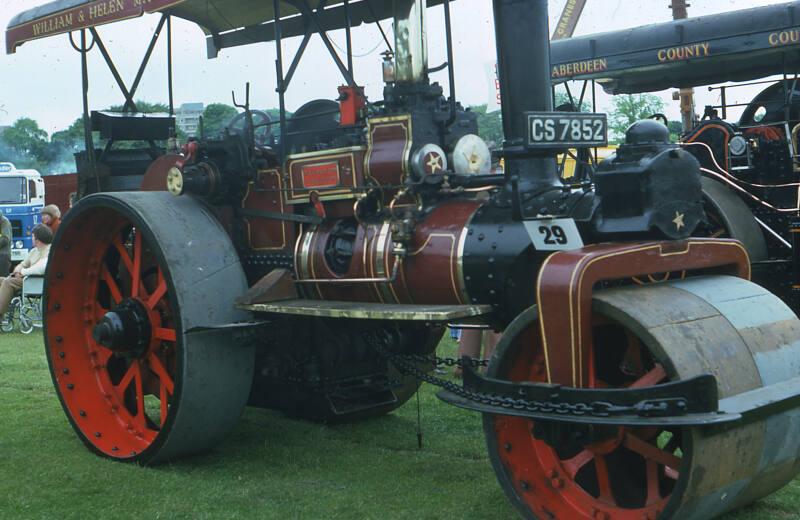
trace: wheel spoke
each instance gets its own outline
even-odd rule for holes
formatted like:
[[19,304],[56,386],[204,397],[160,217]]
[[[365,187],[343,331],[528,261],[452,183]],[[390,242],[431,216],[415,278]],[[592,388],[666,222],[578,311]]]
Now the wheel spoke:
[[119,236],[112,241],[113,246],[117,249],[121,260],[124,264],[128,273],[133,273],[133,266],[132,261],[129,255],[127,250],[122,243]]
[[168,398],[166,385],[162,383],[160,386],[160,426],[164,427],[163,426],[166,420],[168,411]]
[[651,460],[668,467],[678,470],[680,469],[681,459],[672,454],[662,450],[655,446],[629,433],[626,433],[623,443],[625,447],[639,454],[647,460]]
[[138,361],[136,361],[137,371],[136,369],[135,385],[137,412],[135,418],[139,426],[143,432],[146,428],[146,419],[142,376]]
[[154,333],[153,332],[154,337],[166,341],[176,341],[176,333],[175,329],[166,328],[162,328],[158,327],[160,328],[155,328]]
[[631,332],[627,330],[625,331],[627,347],[620,369],[625,373],[629,375],[639,374],[643,372],[643,364],[641,354],[641,348],[637,337]]
[[148,357],[149,365],[151,369],[158,377],[163,387],[165,387],[170,395],[174,392],[174,384],[173,380],[166,370],[159,357],[153,352],[151,352]]
[[95,322],[97,322],[101,320],[109,310],[109,309],[104,308],[100,305],[96,305],[94,308],[94,318]]
[[108,270],[106,265],[104,263],[101,269],[101,278],[106,284],[108,288],[112,298],[115,304],[119,304],[122,299],[122,294],[116,282],[113,278]]
[[593,459],[594,455],[591,451],[585,449],[569,459],[561,461],[561,465],[566,471],[570,478],[574,480],[580,469]]
[[111,350],[100,345],[96,345],[98,346],[97,350],[93,351],[93,355],[94,355],[97,363],[105,366],[113,354]]
[[601,455],[594,456],[596,474],[599,490],[599,499],[610,504],[616,505],[612,491],[607,463],[605,456]]
[[132,297],[138,297],[139,293],[141,274],[142,239],[140,230],[136,230],[134,237],[133,254],[134,252],[131,276],[132,275],[131,289],[132,293]]
[[647,460],[646,465],[647,492],[646,505],[651,505],[659,501],[661,497],[659,486],[659,467],[658,463],[652,460]]
[[132,381],[136,376],[139,370],[138,360],[134,360],[127,370],[125,374],[117,386],[121,391],[125,391]]
[[158,286],[154,289],[147,302],[147,307],[152,310],[158,303],[166,293],[167,289],[166,281],[163,276],[162,270],[159,267],[158,272]]
[[664,380],[667,376],[663,366],[656,363],[654,368],[642,376],[628,387],[631,388],[638,388],[652,386]]

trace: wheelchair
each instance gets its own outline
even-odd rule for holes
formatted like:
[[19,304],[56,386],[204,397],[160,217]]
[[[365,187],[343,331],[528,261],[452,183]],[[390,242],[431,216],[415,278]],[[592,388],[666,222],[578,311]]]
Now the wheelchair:
[[10,303],[5,320],[0,325],[0,329],[4,332],[12,332],[14,325],[15,316],[19,325],[19,330],[24,334],[29,334],[36,328],[42,328],[43,324],[42,302],[42,298],[44,286],[44,277],[40,276],[28,276],[23,279],[23,285],[22,290],[19,296],[14,297]]

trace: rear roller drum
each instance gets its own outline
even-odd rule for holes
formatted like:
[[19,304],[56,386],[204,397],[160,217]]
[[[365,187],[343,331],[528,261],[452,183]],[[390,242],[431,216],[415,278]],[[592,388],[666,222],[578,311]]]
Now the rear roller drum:
[[[800,414],[794,409],[757,422],[724,431],[711,431],[688,427],[656,428],[571,426],[554,434],[554,429],[524,418],[484,415],[484,428],[491,461],[502,487],[514,504],[529,519],[640,519],[654,518],[708,519],[773,492],[793,478],[797,471],[800,442]],[[720,399],[792,378],[800,365],[800,322],[780,300],[755,284],[736,278],[713,276],[635,287],[614,288],[596,292],[593,303],[593,346],[590,379],[597,388],[634,388],[681,380],[709,372],[717,377]],[[536,309],[531,307],[509,325],[487,372],[490,377],[520,381],[547,382],[547,364],[541,347]]]
[[704,209],[708,221],[698,227],[693,236],[716,238],[731,238],[741,241],[746,250],[751,262],[765,261],[768,257],[767,246],[762,232],[753,214],[743,200],[718,181],[702,176],[701,181]]
[[234,426],[245,404],[252,379],[254,353],[251,346],[237,345],[229,333],[213,327],[247,318],[233,307],[233,299],[247,289],[245,278],[231,243],[221,226],[200,204],[187,197],[175,198],[166,193],[128,193],[91,195],[72,208],[60,228],[49,259],[45,300],[45,337],[52,378],[66,414],[82,441],[96,453],[111,458],[150,464],[210,449]]

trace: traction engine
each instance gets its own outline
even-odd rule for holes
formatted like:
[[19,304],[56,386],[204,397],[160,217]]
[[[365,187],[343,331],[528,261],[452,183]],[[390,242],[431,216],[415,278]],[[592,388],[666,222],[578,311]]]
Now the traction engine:
[[[504,131],[504,174],[493,174],[490,148],[477,136],[477,118],[430,80],[425,43],[425,1],[399,0],[391,3],[396,35],[394,55],[383,62],[386,84],[382,103],[368,103],[358,85],[339,88],[339,101],[313,100],[280,122],[280,136],[255,140],[256,129],[273,124],[247,110],[238,130],[188,143],[181,154],[163,155],[149,166],[143,184],[152,190],[97,193],[83,198],[68,212],[55,239],[47,272],[46,345],[54,382],[71,425],[91,451],[113,459],[152,465],[212,448],[232,428],[246,405],[273,408],[314,421],[348,421],[385,414],[406,402],[424,379],[441,385],[443,401],[483,413],[487,446],[499,483],[523,516],[530,518],[710,518],[774,492],[797,475],[800,440],[797,409],[800,321],[781,300],[751,281],[748,254],[738,241],[691,237],[705,221],[698,160],[669,141],[666,128],[652,120],[633,124],[616,154],[601,164],[591,184],[567,184],[558,178],[557,150],[605,140],[605,119],[599,114],[555,114],[549,75],[547,1],[493,0]],[[472,324],[504,332],[485,376],[466,366],[463,386],[432,378],[429,361],[446,324]]]

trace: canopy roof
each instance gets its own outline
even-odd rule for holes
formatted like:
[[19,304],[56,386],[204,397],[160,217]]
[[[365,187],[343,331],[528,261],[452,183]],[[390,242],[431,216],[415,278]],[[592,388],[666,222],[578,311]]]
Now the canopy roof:
[[[219,49],[257,42],[274,40],[274,9],[272,0],[56,0],[47,4],[20,13],[11,20],[6,31],[6,53],[12,53],[24,42],[140,16],[145,13],[161,12],[179,17],[195,23],[201,27],[208,36],[208,55],[214,57]],[[349,0],[351,27],[391,17],[392,13],[392,0],[386,0],[359,0]],[[301,15],[304,5],[303,0],[281,0],[280,9],[282,36],[287,37],[305,34],[306,25]],[[343,0],[330,0],[318,17],[320,25],[326,31],[344,28],[347,23]],[[441,4],[443,0],[428,0],[428,6]],[[317,0],[307,2],[312,7],[317,7]]]
[[551,77],[554,83],[577,79],[596,79],[610,94],[633,93],[687,87],[732,81],[745,81],[786,72],[790,74],[800,71],[800,1],[650,25],[619,31],[583,36],[551,42]]

